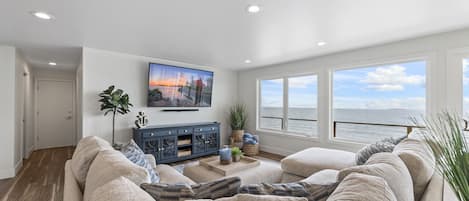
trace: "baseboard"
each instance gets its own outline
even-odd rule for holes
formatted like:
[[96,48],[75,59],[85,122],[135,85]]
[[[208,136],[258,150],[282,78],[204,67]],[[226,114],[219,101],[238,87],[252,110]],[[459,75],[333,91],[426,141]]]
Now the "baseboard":
[[292,154],[296,152],[294,151],[293,151],[276,147],[275,146],[263,145],[261,143],[260,148],[260,150],[266,152],[280,155],[285,156],[291,155]]
[[34,145],[33,145],[27,149],[26,152],[25,158],[28,159],[33,151],[34,151]]
[[2,179],[11,178],[15,176],[15,172],[14,168],[11,168],[7,169],[0,169],[0,179]]
[[15,164],[15,175],[18,174],[18,173],[21,169],[23,165],[23,160],[21,159],[20,161]]

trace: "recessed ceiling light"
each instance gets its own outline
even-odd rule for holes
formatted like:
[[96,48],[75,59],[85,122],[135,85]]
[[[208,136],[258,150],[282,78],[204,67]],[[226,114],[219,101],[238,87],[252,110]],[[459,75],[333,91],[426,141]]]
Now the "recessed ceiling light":
[[247,65],[248,64],[252,62],[252,61],[248,59],[244,61]]
[[51,66],[56,66],[57,64],[58,63],[52,62],[47,63]]
[[256,5],[249,5],[247,9],[248,12],[251,13],[257,13],[261,10],[260,6]]
[[40,11],[32,11],[31,14],[36,17],[40,19],[46,20],[50,20],[54,19],[54,16],[48,13]]
[[326,42],[322,41],[320,42],[319,43],[318,41],[317,46],[323,46],[327,44]]

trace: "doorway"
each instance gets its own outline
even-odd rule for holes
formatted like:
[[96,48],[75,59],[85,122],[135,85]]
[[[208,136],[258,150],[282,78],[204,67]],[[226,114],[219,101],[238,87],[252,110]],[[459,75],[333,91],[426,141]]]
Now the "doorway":
[[35,144],[36,149],[41,149],[59,147],[72,146],[75,144],[76,132],[75,109],[75,95],[74,91],[75,91],[74,81],[70,80],[36,80],[36,121]]

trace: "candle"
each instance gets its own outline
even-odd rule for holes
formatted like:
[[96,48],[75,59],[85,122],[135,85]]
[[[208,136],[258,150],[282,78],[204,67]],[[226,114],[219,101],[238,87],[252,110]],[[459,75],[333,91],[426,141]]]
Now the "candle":
[[225,145],[224,148],[223,148],[219,150],[220,158],[221,161],[230,161],[231,159],[231,150],[228,145]]

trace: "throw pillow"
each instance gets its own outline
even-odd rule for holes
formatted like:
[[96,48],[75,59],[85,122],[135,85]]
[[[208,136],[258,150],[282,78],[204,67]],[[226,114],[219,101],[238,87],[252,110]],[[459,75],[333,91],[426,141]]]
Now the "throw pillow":
[[428,184],[432,178],[433,174],[434,174],[435,160],[431,150],[430,151],[424,142],[419,140],[413,139],[406,139],[400,143],[396,146],[393,153],[399,156],[402,161],[404,162],[408,169],[412,178],[413,183],[415,200],[420,200],[422,195],[423,195]]
[[352,173],[360,173],[380,177],[386,180],[387,183],[395,194],[397,200],[402,201],[414,201],[414,195],[413,190],[412,179],[410,174],[406,166],[402,160],[396,155],[392,153],[377,153],[370,157],[370,158],[364,165],[360,166],[356,166],[343,169],[339,172],[338,179],[340,182],[348,175]]
[[330,195],[327,201],[345,201],[343,200],[352,201],[397,201],[397,200],[393,192],[387,183],[384,179],[380,177],[362,174],[356,173],[352,173],[347,176],[344,179],[338,186],[334,192]]
[[145,168],[148,172],[152,183],[157,183],[161,180],[160,179],[158,172],[154,169],[150,163],[146,158],[144,153],[140,148],[134,141],[135,140],[131,140],[129,143],[121,148],[121,152],[125,155],[125,157],[131,161],[135,164]]
[[195,199],[215,199],[223,197],[228,197],[237,194],[239,188],[241,184],[241,179],[238,177],[231,177],[210,182],[191,185],[187,184],[160,184],[141,184],[141,188],[143,189],[155,199],[161,201],[177,201]]
[[403,140],[407,138],[408,138],[407,134],[406,136],[396,138],[392,137],[386,138],[380,141],[382,142],[386,142],[396,145],[398,144]]
[[245,185],[240,188],[239,193],[259,195],[274,195],[279,196],[302,197],[306,197],[310,201],[316,201],[327,198],[335,189],[339,183],[326,184],[326,185],[315,184],[307,182],[294,182],[296,183],[273,184],[269,184],[265,183],[261,184],[257,184]]
[[379,142],[373,143],[375,144],[370,144],[366,146],[359,150],[356,154],[355,160],[357,165],[362,165],[374,154],[384,152],[392,152],[394,149],[395,145],[391,143],[378,141]]

